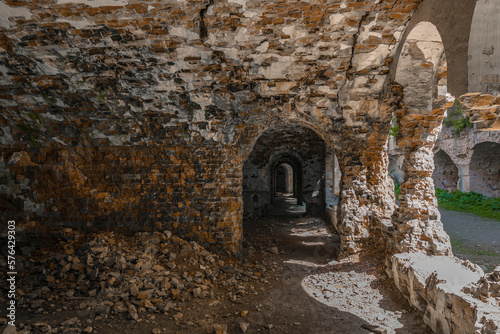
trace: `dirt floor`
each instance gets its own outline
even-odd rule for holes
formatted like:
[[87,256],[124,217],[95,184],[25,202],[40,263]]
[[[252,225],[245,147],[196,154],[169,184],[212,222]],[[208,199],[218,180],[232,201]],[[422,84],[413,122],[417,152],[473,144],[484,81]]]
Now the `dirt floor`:
[[441,217],[445,230],[449,235],[451,239],[453,252],[457,257],[468,260],[481,266],[485,272],[489,272],[493,271],[495,267],[500,265],[500,221],[493,219],[481,217],[470,213],[451,211],[440,209]]
[[[337,263],[338,237],[321,220],[312,218],[248,219],[244,224],[245,237],[243,258],[238,260],[225,259],[221,274],[234,282],[226,287],[219,281],[215,295],[221,298],[194,298],[177,301],[172,309],[166,312],[139,312],[138,321],[132,320],[128,313],[102,312],[83,305],[90,298],[67,298],[57,302],[46,301],[40,309],[19,309],[17,316],[18,331],[22,333],[189,333],[213,333],[215,328],[227,328],[227,333],[384,333],[430,333],[429,329],[421,322],[421,315],[411,309],[384,273],[378,259],[367,254],[361,259],[350,262]],[[255,273],[245,276],[245,269]],[[259,268],[258,278],[255,268]],[[237,291],[229,286],[237,286]]]

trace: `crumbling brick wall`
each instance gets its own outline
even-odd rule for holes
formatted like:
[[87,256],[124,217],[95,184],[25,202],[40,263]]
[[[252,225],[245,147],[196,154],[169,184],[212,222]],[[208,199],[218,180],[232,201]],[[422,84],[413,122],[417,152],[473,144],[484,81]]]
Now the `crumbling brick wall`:
[[[275,121],[302,125],[316,132],[329,147],[344,146],[342,167],[353,171],[345,173],[342,218],[347,221],[360,218],[365,226],[371,225],[370,200],[359,207],[348,204],[366,200],[360,197],[370,179],[360,175],[371,169],[369,158],[349,160],[349,152],[360,150],[373,132],[371,123],[385,123],[391,116],[381,108],[379,100],[386,86],[391,57],[406,23],[417,8],[419,0],[309,3],[298,1],[273,2],[254,0],[239,3],[228,1],[160,1],[152,3],[130,3],[124,0],[75,1],[49,3],[1,1],[0,51],[2,55],[1,100],[3,112],[0,116],[2,158],[5,184],[24,184],[22,193],[2,187],[1,198],[6,215],[19,214],[21,226],[29,221],[43,230],[57,222],[82,228],[152,228],[158,224],[169,226],[202,242],[237,249],[241,234],[242,205],[241,188],[243,163],[261,132]],[[23,152],[34,165],[22,170],[16,169],[12,153]],[[385,133],[374,145],[383,145]],[[362,239],[369,235],[353,230]]]

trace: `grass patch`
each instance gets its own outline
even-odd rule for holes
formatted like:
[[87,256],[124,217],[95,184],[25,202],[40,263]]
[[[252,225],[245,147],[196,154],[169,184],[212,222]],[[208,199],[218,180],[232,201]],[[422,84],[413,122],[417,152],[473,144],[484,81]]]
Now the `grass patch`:
[[493,256],[500,257],[500,254],[496,253],[495,251],[478,249],[477,248],[466,245],[464,241],[459,239],[450,238],[450,240],[452,247],[453,251],[458,253],[479,256]]
[[436,196],[438,200],[439,207],[447,210],[467,212],[480,216],[495,219],[500,221],[500,198],[487,198],[483,195],[475,192],[466,192],[454,191],[450,192],[437,188],[436,189]]

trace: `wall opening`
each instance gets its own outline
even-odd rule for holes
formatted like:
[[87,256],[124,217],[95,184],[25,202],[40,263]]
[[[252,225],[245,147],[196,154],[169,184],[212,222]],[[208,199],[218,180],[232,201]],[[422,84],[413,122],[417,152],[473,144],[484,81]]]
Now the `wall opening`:
[[274,197],[296,197],[297,195],[294,185],[295,184],[294,171],[293,167],[286,163],[282,163],[276,167],[274,174],[275,181],[275,185]]
[[485,142],[474,146],[474,152],[471,159],[469,172],[470,178],[470,190],[480,193],[488,197],[500,197],[500,144],[491,142]]
[[341,176],[342,176],[339,164],[338,158],[333,149],[331,149],[326,153],[325,164],[325,193],[327,208],[332,208],[338,204],[340,190]]
[[244,215],[258,217],[274,215],[276,207],[284,202],[301,208],[303,214],[324,217],[326,208],[325,193],[325,142],[312,130],[303,126],[293,125],[284,125],[265,131],[257,140],[250,155],[243,165],[243,189]]
[[458,189],[458,184],[460,177],[458,168],[449,155],[443,150],[439,150],[434,156],[434,164],[435,168],[432,176],[436,187],[445,190],[449,191],[453,191]]
[[434,101],[438,98],[446,96],[447,92],[447,64],[444,47],[440,34],[436,27],[430,22],[424,21],[415,26],[406,39],[398,61],[398,65],[395,78],[398,83],[404,86],[404,101],[411,113],[426,114],[432,110]]

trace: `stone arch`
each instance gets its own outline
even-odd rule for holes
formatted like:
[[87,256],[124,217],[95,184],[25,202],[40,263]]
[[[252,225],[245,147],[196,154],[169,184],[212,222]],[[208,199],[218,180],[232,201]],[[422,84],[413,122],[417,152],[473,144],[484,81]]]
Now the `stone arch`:
[[458,168],[449,155],[442,149],[434,154],[434,164],[435,168],[432,177],[437,188],[443,189],[448,191],[452,191],[457,190],[458,184],[460,177]]
[[498,34],[500,27],[500,0],[478,0],[475,8],[470,32],[468,58],[468,64],[469,92],[477,92],[488,93],[494,95],[500,94],[500,59],[499,55],[500,49],[500,37]]
[[404,87],[404,102],[411,113],[417,113],[421,114],[429,112],[433,110],[435,106],[435,100],[446,96],[447,92],[447,64],[443,41],[439,32],[433,24],[427,21],[423,21],[416,25],[408,35],[405,41],[401,52],[399,58],[395,76],[395,80]]
[[470,190],[480,193],[488,197],[500,197],[500,144],[492,142],[486,142],[475,145],[474,150],[469,167],[470,183]]
[[284,124],[267,129],[257,139],[250,154],[244,163],[242,171],[243,181],[243,191],[244,215],[265,216],[273,202],[275,191],[275,178],[276,168],[283,163],[290,165],[294,171],[295,187],[294,191],[299,202],[305,201],[309,215],[324,216],[326,206],[325,199],[325,159],[326,145],[324,140],[313,130],[305,126],[293,124]]
[[432,177],[434,169],[433,158],[433,149],[441,129],[445,105],[448,101],[447,86],[447,67],[444,45],[438,30],[431,22],[423,21],[416,25],[408,35],[404,42],[395,76],[395,80],[404,87],[403,109],[396,112],[399,131],[397,144],[401,147],[404,155],[404,181],[400,188],[399,205],[393,218],[393,223],[399,230],[401,240],[394,246],[400,251],[425,251],[438,255],[451,254],[451,245],[442,225],[435,195],[434,181]]
[[274,192],[274,196],[278,196],[278,193],[284,194],[289,195],[287,194],[292,194],[293,196],[297,196],[296,187],[297,178],[293,176],[295,176],[296,170],[292,166],[292,165],[286,162],[280,162],[275,166],[273,176],[275,181]]
[[[303,175],[303,162],[300,156],[289,152],[279,152],[270,164],[270,179],[271,199],[270,201],[272,204],[277,196],[278,188],[278,183],[277,174],[279,167],[284,167],[287,173],[292,173],[288,175],[293,181],[291,189],[292,194],[297,200],[297,204],[300,205],[304,202],[303,193],[303,185],[302,181]],[[286,177],[285,182],[286,184]]]

